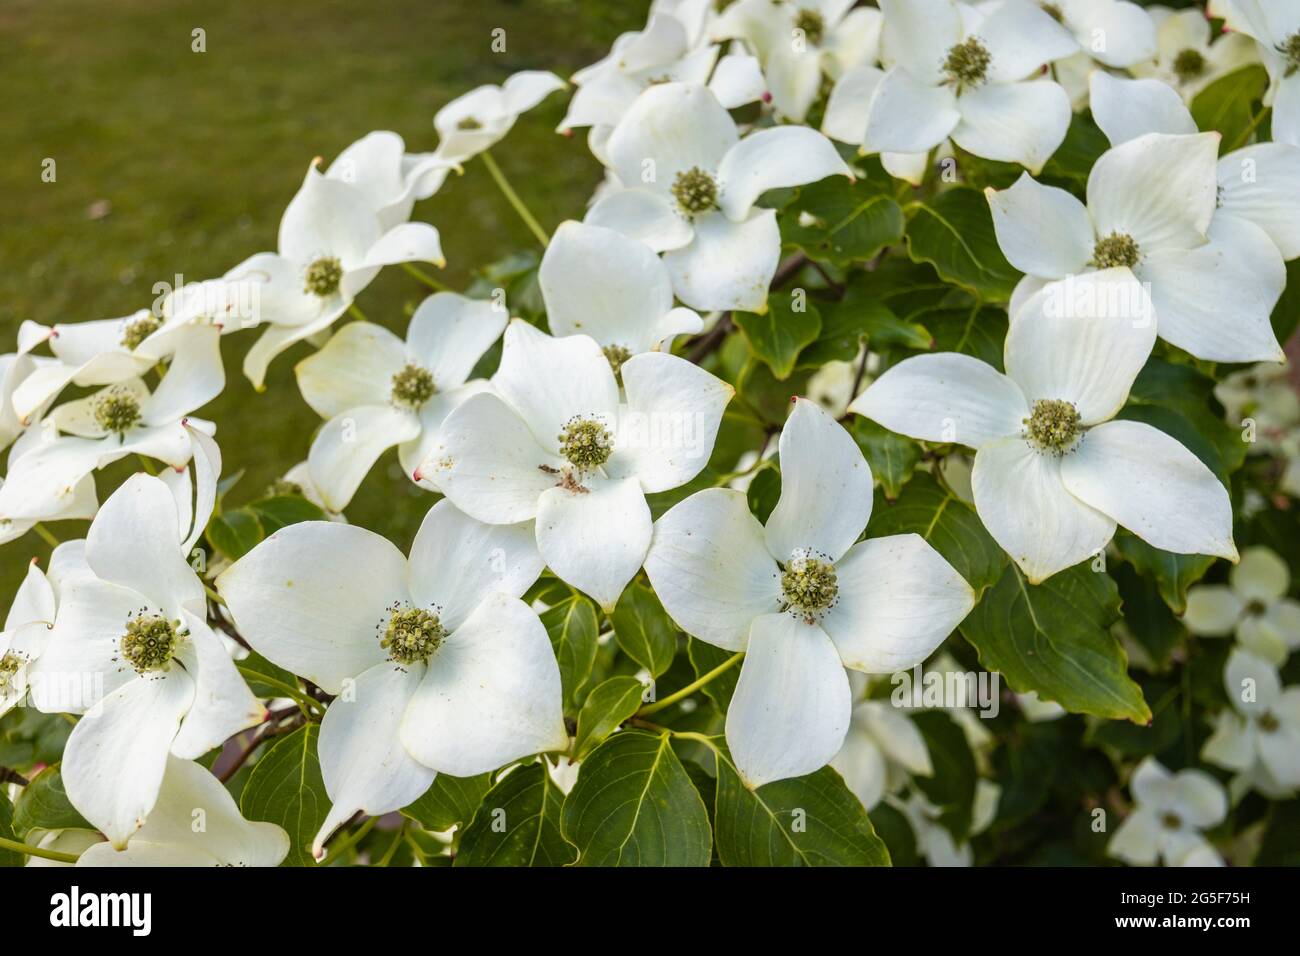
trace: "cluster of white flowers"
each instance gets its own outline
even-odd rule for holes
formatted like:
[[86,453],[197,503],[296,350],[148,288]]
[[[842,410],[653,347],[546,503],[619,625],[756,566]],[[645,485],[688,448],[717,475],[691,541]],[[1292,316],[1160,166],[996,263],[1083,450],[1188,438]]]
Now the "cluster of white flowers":
[[[867,809],[893,800],[933,863],[970,862],[919,790],[898,797],[907,780],[937,772],[912,719],[864,693],[861,675],[901,672],[928,660],[980,600],[977,591],[922,535],[863,535],[873,511],[873,471],[852,433],[856,415],[920,442],[971,450],[971,496],[981,523],[1033,585],[1105,551],[1120,526],[1157,549],[1238,560],[1229,490],[1192,449],[1154,424],[1119,416],[1159,340],[1207,363],[1283,362],[1270,319],[1300,246],[1300,3],[1234,0],[1227,33],[1212,40],[1203,11],[1149,11],[1123,0],[879,0],[878,9],[845,0],[654,0],[645,29],[620,37],[607,57],[577,73],[561,130],[583,127],[605,175],[583,217],[547,234],[537,276],[548,331],[512,315],[509,302],[440,291],[418,304],[402,338],[363,318],[331,331],[385,265],[445,264],[439,230],[410,216],[466,163],[503,141],[520,115],[569,85],[551,73],[526,71],[464,95],[436,113],[437,150],[412,154],[392,131],[366,134],[327,165],[315,159],[280,221],[277,246],[129,317],[20,328],[15,352],[0,358],[0,447],[11,447],[0,496],[0,543],[54,520],[92,520],[83,539],[59,543],[46,571],[32,564],[0,636],[0,704],[78,716],[60,765],[69,801],[94,829],[40,834],[40,849],[80,855],[80,863],[280,863],[291,847],[278,826],[246,821],[200,759],[236,735],[274,719],[235,663],[250,651],[310,684],[304,715],[321,709],[318,756],[331,807],[310,848],[319,859],[339,826],[410,806],[441,773],[464,778],[571,749],[560,670],[534,586],[545,571],[611,614],[642,570],[673,623],[695,640],[744,657],[725,717],[725,747],[747,788],[838,767]],[[1000,368],[957,350],[912,356],[863,381],[869,355],[841,370],[842,418],[804,397],[727,481],[698,487],[736,388],[672,348],[678,337],[726,333],[732,312],[764,314],[783,246],[771,192],[862,173],[853,164],[875,154],[903,192],[955,153],[1024,167],[1014,186],[986,192],[998,246],[1019,272]],[[194,416],[224,388],[224,337],[257,328],[242,371],[260,391],[270,363],[297,342],[317,347],[295,367],[302,399],[325,420],[289,482],[336,519],[389,448],[432,504],[406,555],[384,537],[338,519],[288,524],[232,563],[189,564],[220,495],[217,426]],[[1284,562],[1252,548],[1224,584],[1193,589],[1185,621],[1194,635],[1237,634],[1224,677],[1230,699],[1202,756],[1265,794],[1300,788],[1300,689],[1283,690],[1277,669],[1300,642],[1300,617]],[[1136,808],[1115,836],[1111,852],[1133,862],[1207,863],[1217,856],[1200,835],[1228,812],[1220,787],[1200,770],[1168,774],[1150,759],[1132,777]],[[1268,70],[1272,137],[1220,155],[1220,134],[1198,131],[1187,104],[1212,81],[1252,62]],[[1110,142],[1087,176],[1086,202],[1038,178],[1085,107]],[[780,495],[760,521],[743,486],[776,448]],[[99,505],[94,472],[133,455],[146,465]],[[992,820],[997,788],[982,780],[971,835]],[[189,806],[209,808],[206,836],[190,834]],[[658,518],[646,497],[687,487]]]

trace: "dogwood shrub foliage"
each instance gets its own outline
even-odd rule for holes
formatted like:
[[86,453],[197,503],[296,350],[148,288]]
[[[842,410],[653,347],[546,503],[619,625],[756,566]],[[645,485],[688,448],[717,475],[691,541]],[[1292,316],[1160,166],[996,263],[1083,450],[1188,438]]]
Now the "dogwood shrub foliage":
[[[436,113],[437,150],[410,154],[396,132],[368,132],[327,164],[315,159],[284,210],[276,246],[131,316],[22,327],[0,364],[1,538],[14,561],[38,533],[54,554],[28,567],[0,633],[0,862],[11,865],[845,865],[1013,863],[1247,864],[1295,860],[1300,750],[1300,605],[1291,597],[1300,549],[1300,401],[1282,363],[1300,312],[1300,1],[1223,0],[1177,11],[1116,0],[878,0],[653,0],[646,24],[568,80],[531,70],[470,91]],[[263,493],[222,475],[223,424],[198,417],[224,387],[223,345],[255,335],[242,369],[254,386],[299,342],[298,390],[323,423],[282,449],[284,478]],[[440,233],[411,212],[470,163],[483,162],[541,250],[506,250],[469,289],[447,288]],[[561,224],[540,224],[491,157],[533,106],[555,95],[569,102],[555,150],[589,149],[606,171],[587,205]],[[349,503],[379,459],[392,450],[428,510],[405,549],[348,519]],[[400,336],[364,317],[366,285],[393,266],[427,287]],[[125,458],[140,471],[112,488],[96,472]],[[298,396],[264,394],[262,415]],[[50,520],[83,534],[54,541]]]

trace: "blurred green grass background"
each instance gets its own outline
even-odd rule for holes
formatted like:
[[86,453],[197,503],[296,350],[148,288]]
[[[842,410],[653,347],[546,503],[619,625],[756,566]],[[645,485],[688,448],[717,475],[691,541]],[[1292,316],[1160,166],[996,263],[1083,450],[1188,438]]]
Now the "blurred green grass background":
[[[213,278],[254,252],[274,249],[279,219],[314,156],[330,157],[374,128],[397,131],[413,152],[436,148],[432,117],[440,105],[480,84],[499,83],[519,69],[551,69],[563,77],[602,56],[619,33],[642,25],[647,4],[633,0],[207,0],[6,0],[0,10],[0,85],[7,101],[0,131],[0,331],[8,351],[21,320],[69,323],[124,315],[154,302],[154,283]],[[259,333],[246,331],[223,339],[228,379],[225,393],[197,414],[216,421],[227,474],[247,470],[229,499],[236,504],[253,497],[306,454],[319,418],[301,401],[292,366],[310,350],[302,344],[273,363],[265,394],[256,394],[240,372],[243,354]],[[601,172],[580,134],[568,139],[554,134],[567,98],[558,93],[524,117],[493,154],[546,228],[580,216]],[[439,227],[449,265],[441,279],[464,289],[474,269],[536,244],[476,161],[412,216]],[[405,549],[431,499],[403,475],[392,452],[378,463],[348,511],[351,520],[388,536]],[[387,270],[358,300],[368,317],[401,332],[405,313],[429,291],[397,268]],[[31,556],[48,557],[48,547],[33,533],[0,551],[0,599],[6,605]],[[99,474],[100,501],[137,466],[130,460]],[[84,521],[49,525],[61,539],[83,536]],[[506,51],[491,52],[492,30],[506,30]],[[57,181],[40,179],[45,158],[56,160]],[[192,52],[192,30],[205,30],[206,52]]]

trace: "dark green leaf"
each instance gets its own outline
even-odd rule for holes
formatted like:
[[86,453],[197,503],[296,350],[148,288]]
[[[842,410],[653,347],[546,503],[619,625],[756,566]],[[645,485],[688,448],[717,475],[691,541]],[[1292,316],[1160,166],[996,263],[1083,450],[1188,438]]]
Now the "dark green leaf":
[[913,714],[912,719],[924,737],[934,771],[930,777],[916,776],[914,784],[940,812],[940,822],[960,844],[969,834],[977,777],[975,761],[963,730],[948,714],[938,710],[929,710]]
[[595,606],[588,598],[572,593],[568,598],[549,608],[541,614],[541,620],[547,631],[555,652],[561,675],[566,710],[590,675],[596,656],[599,627]]
[[1175,614],[1182,615],[1186,609],[1188,587],[1201,579],[1217,559],[1213,556],[1176,554],[1156,548],[1128,532],[1120,530],[1113,541],[1122,557],[1131,564],[1142,576],[1153,579],[1163,600]]
[[1187,630],[1165,602],[1151,576],[1140,576],[1132,565],[1121,562],[1113,571],[1122,601],[1124,625],[1134,640],[1146,652],[1150,669],[1160,672],[1169,668],[1173,651],[1187,638]]
[[987,200],[979,191],[965,187],[958,187],[941,193],[928,203],[918,202],[911,207],[911,218],[907,227],[908,250],[912,260],[931,263],[943,279],[960,285],[985,301],[1007,302],[1020,276],[1007,261],[998,245]]
[[667,736],[626,730],[606,740],[584,761],[577,782],[564,803],[561,828],[564,838],[578,847],[580,866],[708,866],[711,857],[712,839],[707,811],[693,783],[671,748]]
[[1287,263],[1286,285],[1283,293],[1273,311],[1271,318],[1272,327],[1279,342],[1286,344],[1291,338],[1300,322],[1300,259],[1294,259]]
[[266,535],[271,534],[283,527],[305,521],[325,520],[325,515],[321,508],[299,496],[274,496],[251,503],[247,508],[255,513]]
[[886,498],[891,501],[897,499],[904,485],[908,482],[921,458],[921,450],[917,443],[906,437],[889,431],[882,426],[861,416],[854,416],[851,427],[851,433],[868,461],[874,479],[879,482]]
[[246,819],[272,822],[282,827],[290,837],[290,850],[283,866],[315,866],[310,847],[312,841],[323,824],[331,803],[325,789],[317,753],[319,726],[312,722],[282,738],[256,763],[241,796],[240,810]]
[[944,489],[928,473],[918,472],[892,503],[882,493],[877,494],[867,532],[868,537],[880,537],[893,534],[916,533],[932,545],[967,581],[977,593],[999,581],[1008,558],[988,534],[973,509]]
[[1011,565],[960,626],[961,633],[977,649],[983,667],[1000,672],[1016,692],[1035,691],[1041,700],[1058,702],[1068,711],[1145,723],[1152,718],[1140,688],[1127,675],[1127,656],[1109,629],[1119,617],[1119,597],[1114,581],[1103,572],[1093,571],[1089,561],[1056,574],[1037,586],[1028,584],[1017,566]]
[[1089,116],[1076,113],[1072,118],[1064,141],[1044,166],[1043,175],[1045,179],[1067,180],[1067,185],[1078,187],[1085,186],[1096,160],[1110,148],[1109,141]]
[[625,589],[612,615],[615,637],[619,646],[626,654],[657,678],[670,667],[677,650],[678,630],[652,590],[637,581]]
[[575,849],[562,838],[560,828],[563,797],[541,763],[533,763],[511,771],[488,792],[472,822],[464,831],[454,866],[507,866],[548,867],[569,865],[574,859]]
[[779,500],[781,483],[779,470],[775,467],[770,466],[762,468],[754,475],[746,492],[750,510],[761,523],[765,523]]
[[1227,153],[1247,144],[1255,114],[1254,103],[1262,98],[1269,82],[1268,74],[1262,65],[1252,64],[1213,81],[1196,95],[1191,104],[1192,115],[1202,132],[1218,131],[1222,134],[1221,153]]
[[875,257],[884,247],[901,241],[904,228],[902,211],[892,197],[882,191],[881,185],[870,177],[852,181],[842,176],[832,176],[803,188],[782,214],[782,237],[784,242],[801,250],[811,259],[843,266],[855,261],[865,261]]
[[921,312],[917,316],[934,334],[933,350],[941,352],[958,352],[975,357],[1003,372],[1003,347],[1008,328],[1008,314],[1003,308],[983,307],[979,308],[946,308]]
[[752,791],[745,786],[725,750],[719,750],[717,762],[718,774],[714,821],[719,859],[726,866],[889,866],[889,852],[875,832],[865,810],[834,769],[828,766],[806,776],[773,782]]
[[75,828],[94,829],[71,804],[66,794],[58,764],[46,768],[30,781],[20,792],[14,807],[13,829],[20,839],[25,839],[28,832],[32,829],[54,830]]
[[284,697],[286,688],[298,689],[298,679],[290,672],[272,663],[255,651],[250,651],[246,658],[238,662],[238,668],[255,695],[262,698]]
[[783,292],[769,295],[767,311],[761,315],[747,312],[735,312],[732,318],[744,334],[754,354],[766,364],[778,380],[784,381],[790,377],[801,349],[817,340],[823,324],[818,309],[804,294]]
[[615,676],[596,686],[588,695],[578,716],[574,755],[580,759],[602,742],[639,709],[645,689],[642,682],[631,676]]
[[233,561],[241,557],[263,540],[264,532],[260,522],[256,515],[246,509],[237,509],[214,516],[209,523],[206,532],[207,539],[213,548]]
[[[12,824],[13,818],[13,809],[4,788],[0,788],[0,837],[14,841],[23,842],[17,838]],[[24,867],[26,860],[24,855],[18,852],[0,848],[0,868],[15,867]]]
[[[734,653],[692,638],[688,642],[688,655],[697,680],[721,666],[734,656]],[[701,688],[703,693],[714,702],[720,712],[726,713],[729,706],[740,672],[739,666],[733,665]]]
[[485,795],[492,786],[491,775],[487,773],[464,778],[439,773],[427,791],[417,800],[400,811],[403,815],[418,822],[427,830],[444,831],[472,820]]

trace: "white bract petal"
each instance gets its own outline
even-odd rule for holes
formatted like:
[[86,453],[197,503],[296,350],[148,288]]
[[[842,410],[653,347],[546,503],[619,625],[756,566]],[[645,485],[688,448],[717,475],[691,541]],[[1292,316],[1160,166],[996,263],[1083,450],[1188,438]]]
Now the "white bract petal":
[[1237,560],[1237,551],[1233,543],[1231,504],[1223,484],[1200,460],[1173,438],[1142,422],[1113,420],[1086,431],[1075,450],[1061,458],[1061,476],[1069,493],[1110,517],[1157,548],[1182,553],[1209,554]]
[[298,523],[279,530],[255,547],[219,576],[216,584],[244,638],[267,659],[337,695],[344,682],[387,658],[379,642],[392,605],[406,600],[406,560],[388,540],[359,527],[324,521]]
[[1061,278],[1084,271],[1092,256],[1095,240],[1092,224],[1082,203],[1064,189],[1040,185],[1026,173],[1009,189],[999,191],[991,189],[986,190],[1000,247],[1010,263],[1021,271],[1046,279]]
[[665,353],[647,353],[631,357],[621,368],[627,403],[621,408],[612,452],[605,469],[611,477],[636,477],[647,494],[676,488],[694,478],[708,464],[725,408],[735,392],[733,387],[688,361]]
[[975,604],[975,596],[968,583],[919,535],[908,534],[869,539],[854,546],[836,565],[838,596],[820,623],[832,639],[845,666],[869,673],[891,673],[912,667],[924,661],[955,628]]
[[768,614],[755,619],[745,657],[726,719],[726,736],[733,760],[746,786],[755,789],[770,782],[811,773],[830,762],[843,745],[850,720],[851,702],[848,680],[834,645],[820,627],[809,625],[786,614]]
[[794,408],[780,435],[781,495],[765,526],[765,539],[770,553],[783,563],[800,554],[813,555],[833,563],[839,561],[858,538],[870,517],[873,485],[871,471],[857,443],[843,427],[813,401],[795,399]]
[[1032,583],[1037,583],[1100,552],[1115,534],[1115,520],[1072,495],[1061,478],[1063,458],[1037,450],[1021,437],[1010,437],[982,446],[975,457],[972,480],[975,506],[982,522],[999,545],[1013,558]]
[[173,739],[194,697],[194,681],[174,663],[165,672],[133,678],[105,698],[96,710],[79,720],[68,739],[62,760],[62,776],[69,800],[86,819],[107,836],[114,847],[120,850],[144,823],[156,801]]
[[490,596],[451,634],[432,656],[400,727],[400,738],[407,751],[422,763],[440,772],[462,777],[479,774],[535,753],[566,750],[569,740],[562,718],[560,673],[547,634],[536,614],[519,600],[499,594]]
[[1080,275],[1049,284],[1023,305],[1004,342],[1007,374],[1021,388],[1033,414],[1040,401],[1063,401],[1072,405],[1084,426],[1108,420],[1123,406],[1132,384],[1150,356],[1156,337],[1156,316],[1145,290],[1128,269],[1118,268]]
[[706,311],[733,309],[760,313],[765,312],[769,288],[780,258],[780,234],[774,209],[755,209],[744,222],[734,222],[719,213],[707,213],[694,220],[694,240],[689,246],[667,252],[663,258],[672,278],[674,291],[683,302],[695,309]]
[[652,533],[651,515],[639,482],[634,478],[604,479],[597,476],[586,479],[580,490],[557,486],[544,491],[537,502],[536,533],[538,547],[546,563],[558,577],[594,598],[604,611],[611,612],[624,588],[644,562]]
[[1140,256],[1167,250],[1187,250],[1203,244],[1217,204],[1217,184],[1214,172],[1220,138],[1219,134],[1172,135],[1149,133],[1110,149],[1097,160],[1090,173],[1087,188],[1087,206],[1099,238],[1124,235],[1136,242]]
[[751,624],[757,616],[777,611],[782,602],[779,567],[766,548],[763,528],[750,512],[744,494],[726,489],[711,489],[694,494],[673,507],[655,523],[652,541],[644,565],[654,590],[670,616],[688,635],[731,651],[745,650]]
[[910,357],[887,371],[848,407],[850,411],[874,420],[888,429],[924,441],[958,443],[974,448],[1011,435],[1019,435],[1030,410],[1023,392],[1012,380],[976,358],[956,353]]
[[417,800],[433,782],[435,771],[415,760],[400,743],[398,729],[426,671],[422,663],[407,668],[388,661],[375,665],[357,676],[350,693],[335,700],[329,707],[321,724],[318,748],[322,775],[332,806],[312,844],[312,853],[318,860],[324,856],[323,845],[332,833],[360,810],[373,817],[397,810]]

